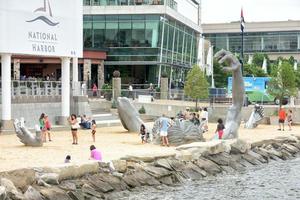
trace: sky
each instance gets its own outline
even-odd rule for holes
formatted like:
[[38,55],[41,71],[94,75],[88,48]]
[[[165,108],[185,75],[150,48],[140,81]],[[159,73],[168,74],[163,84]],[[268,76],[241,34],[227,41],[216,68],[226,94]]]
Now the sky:
[[245,22],[270,21],[277,21],[296,20],[300,20],[300,0],[202,0],[202,23],[219,23],[226,22],[239,21],[240,19],[241,8],[243,7],[244,16]]

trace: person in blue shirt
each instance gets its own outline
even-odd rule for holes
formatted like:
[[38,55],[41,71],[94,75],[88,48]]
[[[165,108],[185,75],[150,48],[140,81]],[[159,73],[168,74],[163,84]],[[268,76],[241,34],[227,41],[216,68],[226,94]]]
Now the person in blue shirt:
[[166,118],[164,114],[163,114],[161,118],[160,119],[160,136],[162,141],[162,145],[164,146],[166,146],[164,145],[169,146],[168,137],[167,139],[168,133],[168,129],[170,125],[170,120],[167,118]]

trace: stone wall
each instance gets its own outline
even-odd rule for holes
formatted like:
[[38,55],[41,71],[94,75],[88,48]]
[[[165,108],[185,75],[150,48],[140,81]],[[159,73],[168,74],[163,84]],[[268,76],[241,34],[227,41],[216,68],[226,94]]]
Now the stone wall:
[[174,153],[164,153],[144,155],[134,155],[125,157],[119,160],[115,160],[109,163],[97,162],[92,162],[81,165],[77,165],[67,164],[53,168],[42,168],[22,169],[9,172],[4,172],[0,173],[0,199],[50,199],[71,199],[75,200],[82,199],[118,199],[127,195],[132,188],[138,188],[142,186],[151,186],[166,185],[170,186],[183,183],[185,179],[194,180],[205,180],[206,177],[219,175],[220,177],[224,173],[234,173],[237,171],[243,171],[252,166],[265,164],[273,160],[286,160],[295,158],[300,153],[300,145],[299,138],[292,136],[288,136],[257,142],[251,144],[241,140],[234,140],[202,142],[194,143],[178,147]]

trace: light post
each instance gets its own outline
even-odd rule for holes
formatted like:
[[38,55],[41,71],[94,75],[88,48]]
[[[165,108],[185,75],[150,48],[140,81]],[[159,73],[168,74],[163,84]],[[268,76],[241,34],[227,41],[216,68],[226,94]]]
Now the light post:
[[162,35],[161,40],[160,55],[159,69],[158,80],[158,87],[160,87],[161,73],[162,64],[163,48],[164,38],[165,26],[165,22],[168,21],[165,17],[161,17],[160,20],[162,23]]

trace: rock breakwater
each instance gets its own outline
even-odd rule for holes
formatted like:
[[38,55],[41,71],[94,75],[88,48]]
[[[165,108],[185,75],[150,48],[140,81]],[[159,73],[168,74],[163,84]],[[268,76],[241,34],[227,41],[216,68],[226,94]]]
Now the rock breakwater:
[[241,140],[233,140],[202,142],[194,143],[177,147],[175,153],[165,153],[141,156],[133,155],[125,157],[119,160],[112,161],[113,165],[106,163],[91,162],[83,165],[65,165],[54,168],[41,168],[23,169],[7,172],[0,173],[0,199],[32,199],[36,200],[41,199],[73,200],[94,199],[117,199],[121,197],[130,195],[129,191],[133,188],[144,186],[150,186],[171,185],[183,183],[186,179],[193,180],[200,180],[206,177],[219,174],[245,170],[250,166],[266,164],[271,161],[293,159],[300,151],[300,145],[299,138],[292,136],[275,138],[250,144]]

